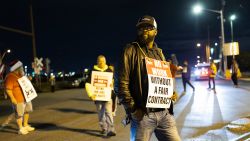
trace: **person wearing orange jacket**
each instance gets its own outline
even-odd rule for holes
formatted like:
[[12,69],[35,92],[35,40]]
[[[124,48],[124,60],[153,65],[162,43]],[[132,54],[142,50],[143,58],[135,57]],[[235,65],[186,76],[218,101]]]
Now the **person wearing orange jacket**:
[[10,73],[6,76],[5,81],[5,86],[6,92],[8,95],[14,108],[16,119],[17,124],[19,128],[18,134],[24,135],[30,132],[35,130],[35,128],[30,126],[28,123],[29,117],[29,113],[33,111],[31,100],[30,102],[26,102],[22,91],[21,87],[18,82],[18,79],[24,76],[25,74],[23,69],[23,65],[21,61],[17,60],[15,61],[13,61],[10,65]]
[[210,81],[212,81],[213,82],[213,86],[212,91],[213,89],[215,94],[216,93],[215,84],[215,78],[217,73],[217,69],[216,66],[213,61],[210,63],[209,73],[209,77],[208,86],[209,84],[208,90],[211,90],[211,85]]

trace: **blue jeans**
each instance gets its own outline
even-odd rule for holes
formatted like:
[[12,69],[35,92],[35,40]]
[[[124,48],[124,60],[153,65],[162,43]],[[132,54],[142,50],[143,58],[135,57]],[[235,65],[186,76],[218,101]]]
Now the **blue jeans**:
[[149,141],[153,132],[154,132],[156,136],[159,141],[181,141],[176,125],[173,115],[169,114],[168,110],[164,110],[164,111],[155,112],[151,112],[147,115],[144,115],[143,119],[140,121],[133,119],[131,120],[130,137],[130,141]]
[[110,131],[114,131],[115,130],[114,127],[114,123],[112,113],[112,100],[108,101],[95,101],[96,106],[98,114],[99,124],[102,130],[104,130],[108,132]]

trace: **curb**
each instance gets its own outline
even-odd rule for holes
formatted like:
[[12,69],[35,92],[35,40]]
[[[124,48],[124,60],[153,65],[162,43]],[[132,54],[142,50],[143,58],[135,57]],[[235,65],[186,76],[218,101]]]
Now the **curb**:
[[246,133],[235,139],[229,141],[248,141],[248,140],[250,137],[250,132],[248,133]]

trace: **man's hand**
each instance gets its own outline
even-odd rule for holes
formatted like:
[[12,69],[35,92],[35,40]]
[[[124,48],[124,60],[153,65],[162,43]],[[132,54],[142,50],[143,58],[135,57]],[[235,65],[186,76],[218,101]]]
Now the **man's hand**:
[[8,97],[6,93],[4,93],[4,99],[7,99]]
[[178,66],[177,69],[178,70],[182,70],[184,68],[182,66]]
[[91,99],[91,100],[95,101],[96,97],[95,95],[94,95],[90,97]]
[[10,99],[12,103],[12,104],[16,105],[17,103],[17,102],[14,96],[13,95],[12,90],[6,90],[6,92]]
[[174,102],[176,102],[179,96],[178,95],[176,92],[174,92],[171,98]]
[[11,100],[12,104],[17,105],[17,102],[15,98],[11,98]]

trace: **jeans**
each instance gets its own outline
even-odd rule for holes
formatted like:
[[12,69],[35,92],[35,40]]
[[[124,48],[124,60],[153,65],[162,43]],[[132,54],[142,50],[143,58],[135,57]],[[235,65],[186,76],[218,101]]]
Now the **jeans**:
[[191,88],[192,86],[193,90],[195,89],[193,85],[191,83],[189,79],[187,78],[182,77],[182,80],[185,93],[186,91],[186,84],[190,85]]
[[214,82],[213,83],[213,88],[211,88],[215,90],[215,78],[213,77],[209,77],[209,82],[208,80],[209,84],[208,82],[209,86],[210,89],[211,87],[210,81]]
[[231,77],[232,80],[234,84],[235,85],[236,85],[237,87],[238,83],[237,73],[233,73]]
[[153,132],[154,132],[156,136],[159,141],[181,141],[176,125],[173,115],[169,114],[168,110],[164,110],[164,111],[155,112],[151,112],[147,115],[144,115],[143,119],[140,121],[133,119],[131,120],[130,137],[130,141],[149,141]]
[[108,132],[113,131],[114,131],[114,123],[112,113],[112,100],[108,101],[95,101],[96,106],[98,114],[99,124],[102,130],[104,130]]

